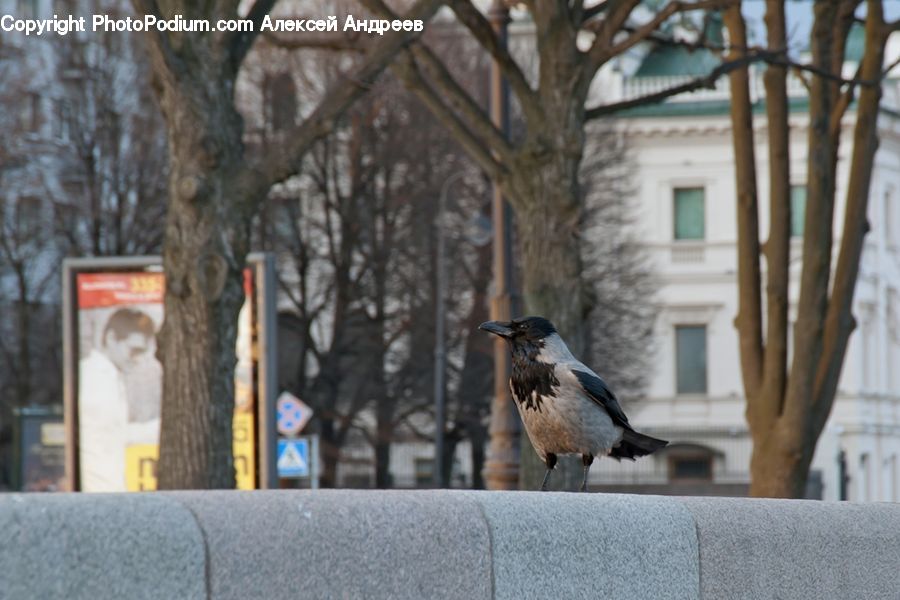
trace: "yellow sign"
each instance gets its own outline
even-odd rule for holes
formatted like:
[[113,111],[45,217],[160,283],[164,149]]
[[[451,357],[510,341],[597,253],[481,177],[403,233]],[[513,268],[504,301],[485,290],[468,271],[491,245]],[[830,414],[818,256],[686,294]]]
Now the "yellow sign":
[[[233,445],[236,488],[244,490],[255,489],[256,467],[254,458],[255,432],[252,413],[236,413],[233,422]],[[126,451],[126,487],[128,491],[152,491],[157,489],[157,477],[158,445],[152,444],[127,446]]]
[[145,444],[143,445],[131,445],[126,448],[126,487],[128,491],[152,491],[157,489],[157,479],[156,475],[158,456],[158,444]]
[[236,412],[233,421],[233,446],[236,489],[250,490],[255,488],[255,471],[256,467],[254,458],[255,454],[255,432],[252,413],[244,412]]

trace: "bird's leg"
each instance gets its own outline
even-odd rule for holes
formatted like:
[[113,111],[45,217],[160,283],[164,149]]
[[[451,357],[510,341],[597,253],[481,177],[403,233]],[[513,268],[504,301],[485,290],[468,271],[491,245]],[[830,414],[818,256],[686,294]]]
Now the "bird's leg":
[[547,486],[549,478],[550,473],[555,466],[557,461],[556,454],[548,453],[545,458],[544,461],[547,467],[540,489],[540,491],[547,491]]
[[541,484],[540,491],[547,491],[547,485],[551,469],[548,468],[545,472],[545,474]]
[[583,492],[587,492],[587,483],[589,471],[591,465],[595,457],[591,454],[583,454],[582,457],[584,469],[583,479],[580,491]]

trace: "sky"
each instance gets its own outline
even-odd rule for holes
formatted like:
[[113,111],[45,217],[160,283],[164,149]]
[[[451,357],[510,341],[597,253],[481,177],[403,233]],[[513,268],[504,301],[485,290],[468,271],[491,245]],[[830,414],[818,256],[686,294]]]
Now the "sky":
[[[808,44],[809,34],[813,19],[813,10],[814,0],[790,0],[786,3],[787,19],[792,45],[800,44],[804,47]],[[763,41],[765,34],[763,16],[765,12],[765,0],[744,0],[742,8],[749,27],[757,34],[756,42]],[[900,18],[900,0],[883,0],[885,19],[894,20]]]

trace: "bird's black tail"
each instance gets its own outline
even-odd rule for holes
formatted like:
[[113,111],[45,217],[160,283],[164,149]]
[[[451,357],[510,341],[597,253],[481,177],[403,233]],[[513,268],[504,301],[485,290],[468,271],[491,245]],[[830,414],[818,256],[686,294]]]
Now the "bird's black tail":
[[613,448],[610,452],[609,456],[618,460],[624,458],[633,460],[637,457],[648,455],[666,446],[668,442],[645,435],[632,430],[626,429],[623,434],[623,438],[619,445]]

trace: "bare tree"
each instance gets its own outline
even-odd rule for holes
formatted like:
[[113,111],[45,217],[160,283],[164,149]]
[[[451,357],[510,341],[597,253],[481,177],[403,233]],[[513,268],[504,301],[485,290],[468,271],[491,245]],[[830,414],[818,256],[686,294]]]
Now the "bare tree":
[[[670,1],[652,13],[640,0],[621,0],[588,5],[584,2],[529,1],[519,6],[527,12],[533,36],[518,56],[495,28],[498,15],[492,15],[493,23],[468,0],[447,0],[458,22],[498,65],[508,83],[520,123],[518,135],[509,138],[494,125],[484,107],[470,94],[426,39],[404,49],[392,69],[423,102],[484,171],[499,185],[515,212],[521,263],[521,290],[527,312],[551,317],[576,355],[584,355],[588,344],[584,323],[591,311],[591,290],[585,279],[585,257],[582,243],[585,220],[584,188],[580,177],[585,148],[587,122],[622,110],[713,85],[717,78],[752,58],[746,57],[723,64],[706,75],[647,96],[604,104],[591,87],[601,67],[637,46],[655,37],[662,26],[686,13],[734,4],[739,0]],[[542,470],[532,453],[525,452],[521,480],[527,488],[535,486]],[[393,14],[382,0],[360,0],[371,12],[386,18]]]
[[[811,64],[802,66],[809,83],[809,119],[807,193],[799,295],[791,358],[788,351],[788,297],[791,219],[800,216],[791,214],[787,80],[789,62],[784,0],[766,1],[767,50],[773,58],[765,73],[771,226],[767,243],[760,243],[753,129],[747,68],[732,71],[730,78],[738,202],[739,310],[735,323],[739,333],[742,374],[747,402],[747,418],[753,440],[751,467],[751,493],[756,496],[803,497],[814,449],[832,408],[849,337],[855,326],[852,307],[864,237],[868,231],[867,208],[873,161],[877,145],[877,119],[882,91],[884,51],[887,38],[900,24],[884,22],[881,1],[867,0],[864,20],[865,48],[854,78],[844,79],[848,36],[862,0],[832,0],[815,3],[811,42]],[[837,164],[844,120],[855,101],[855,121],[844,218],[836,266],[832,264]],[[734,59],[746,54],[747,36],[739,5],[724,12]],[[765,254],[767,268],[763,287],[759,253]],[[763,333],[763,289],[765,293],[766,325]]]
[[[62,70],[68,73],[67,94],[58,102],[60,136],[65,140],[62,156],[66,163],[64,190],[66,196],[55,200],[56,228],[63,250],[70,255],[86,256],[155,254],[161,250],[165,206],[167,159],[164,123],[152,97],[147,56],[133,36],[101,33],[86,40],[70,36],[60,39],[56,48]],[[103,6],[103,11],[114,17],[126,16],[120,8]]]
[[[485,111],[454,77],[448,67],[427,43],[417,43],[406,48],[392,70],[416,93],[473,158],[500,185],[516,211],[522,260],[522,292],[529,312],[551,316],[576,353],[582,353],[586,342],[581,324],[589,311],[588,291],[583,281],[584,260],[580,243],[584,209],[582,183],[578,178],[585,145],[585,123],[636,104],[657,101],[674,94],[701,88],[736,65],[728,64],[707,76],[648,97],[611,104],[588,106],[592,82],[600,69],[616,57],[650,38],[664,22],[683,13],[735,3],[730,1],[671,2],[650,16],[641,8],[638,0],[608,2],[587,6],[582,2],[525,2],[536,40],[526,54],[537,59],[531,71],[510,51],[486,18],[469,0],[451,0],[447,2],[461,24],[503,70],[522,121],[521,135],[511,141],[493,125]],[[381,0],[362,0],[376,14],[387,17],[393,13]],[[589,47],[581,48],[584,39],[591,39]]]
[[635,237],[633,170],[626,141],[626,134],[618,130],[614,120],[601,120],[591,124],[588,130],[587,157],[582,165],[582,179],[584,190],[583,250],[589,311],[586,319],[587,341],[585,360],[599,370],[624,402],[639,398],[646,384],[654,357],[653,331],[656,309],[654,301],[656,286],[648,258]]
[[0,92],[0,128],[4,133],[4,142],[0,151],[0,314],[0,386],[8,392],[0,397],[0,479],[0,486],[8,484],[3,473],[11,468],[12,453],[3,448],[11,443],[14,412],[19,407],[56,402],[60,396],[59,357],[59,329],[51,324],[57,323],[58,281],[56,266],[59,256],[54,237],[48,234],[52,221],[48,199],[55,195],[54,175],[59,165],[58,149],[49,133],[46,95],[41,81],[35,81],[34,70],[48,69],[47,77],[52,79],[51,63],[40,45],[30,45],[27,54],[14,52],[0,56],[0,78],[4,83]]
[[[437,125],[429,125],[424,109],[393,80],[383,79],[339,122],[334,132],[311,149],[298,175],[272,192],[275,200],[262,218],[268,248],[283,257],[281,290],[294,307],[296,318],[285,318],[292,326],[287,336],[295,340],[284,384],[314,406],[324,460],[323,485],[334,485],[343,447],[353,439],[367,440],[374,450],[376,488],[394,485],[389,468],[392,445],[400,435],[432,440],[433,432],[422,426],[423,416],[432,414],[433,353],[435,345],[434,315],[437,267],[435,250],[437,197],[448,178],[463,174],[477,182],[475,169]],[[458,233],[483,207],[484,190],[471,194],[462,180],[453,192],[444,233],[449,243],[447,319],[460,334],[449,336],[452,403],[447,438],[458,441],[473,434],[483,439],[483,425],[476,415],[487,407],[487,373],[474,369],[468,350],[458,361],[456,351],[486,316],[485,294],[490,275],[489,253],[482,247],[473,266],[466,238]],[[292,66],[292,76],[317,81],[337,58],[327,55]],[[463,327],[454,327],[460,310],[470,310]],[[469,291],[477,280],[480,290]]]
[[[159,484],[162,489],[231,487],[235,484],[231,444],[234,354],[237,317],[243,298],[241,278],[249,243],[250,221],[272,185],[292,175],[306,151],[331,128],[335,119],[367,88],[401,46],[419,35],[413,31],[392,32],[368,44],[361,60],[284,139],[284,144],[254,159],[243,151],[243,121],[234,104],[235,83],[241,66],[275,0],[255,0],[245,15],[255,25],[252,31],[228,32],[149,31],[145,36],[150,53],[154,83],[168,130],[170,165],[166,224],[163,257],[166,275],[165,322],[159,335],[159,351],[164,370],[162,421],[160,441]],[[230,0],[200,3],[183,0],[133,0],[137,13],[168,20],[180,14],[184,19],[217,20],[239,18],[238,3]],[[439,0],[418,0],[405,17],[427,21],[439,7]]]
[[[86,39],[74,36],[25,39],[22,49],[0,58],[4,87],[0,95],[0,122],[6,136],[0,155],[0,302],[5,318],[0,326],[0,385],[13,391],[0,404],[1,437],[7,436],[13,407],[31,404],[59,404],[62,395],[59,263],[65,255],[131,254],[159,252],[162,233],[161,217],[164,210],[165,139],[159,112],[146,105],[151,94],[144,57],[131,36],[101,33]],[[92,7],[116,15],[117,9],[97,1]]]

